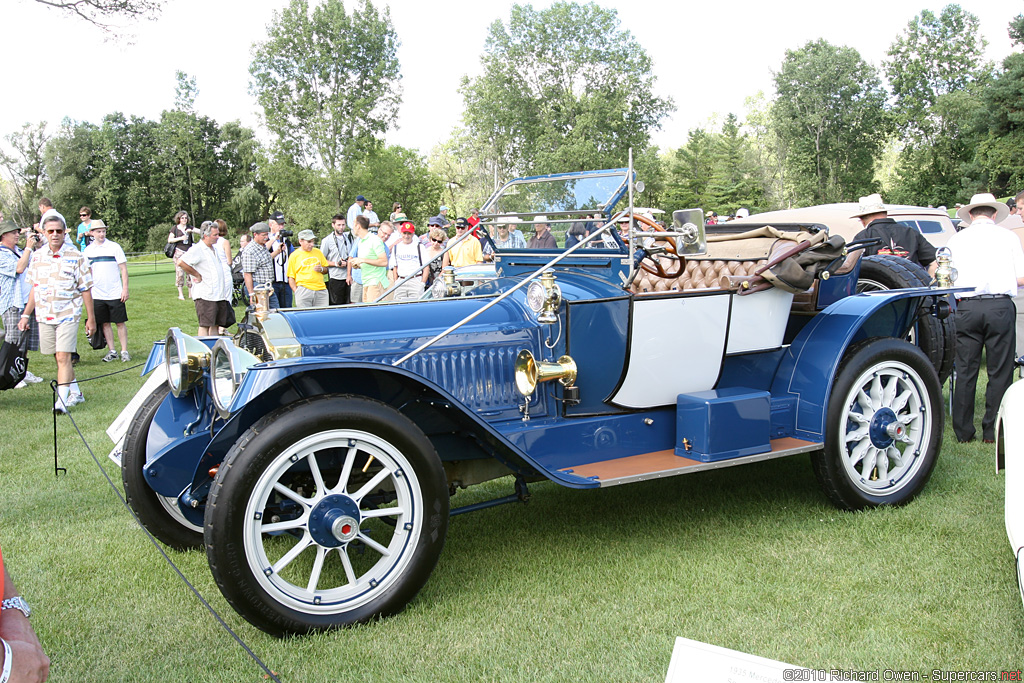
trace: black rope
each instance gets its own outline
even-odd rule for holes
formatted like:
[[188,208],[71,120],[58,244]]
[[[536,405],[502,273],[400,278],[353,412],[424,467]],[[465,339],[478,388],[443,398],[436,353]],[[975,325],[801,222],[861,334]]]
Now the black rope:
[[[269,678],[277,683],[281,683],[277,674],[267,667],[264,663],[234,631],[211,605],[185,576],[161,546],[157,540],[141,522],[99,461],[70,412],[66,413],[72,424],[93,460],[122,504],[128,511],[156,549],[179,577],[216,620],[244,650],[249,656],[266,674]],[[81,380],[83,382],[110,376],[136,368],[141,364],[135,366],[104,375]],[[55,468],[56,464],[57,443],[56,438],[56,424],[57,412],[54,411],[54,440]],[[54,379],[50,384],[57,399],[67,408],[66,403],[58,395],[56,389],[58,383]]]

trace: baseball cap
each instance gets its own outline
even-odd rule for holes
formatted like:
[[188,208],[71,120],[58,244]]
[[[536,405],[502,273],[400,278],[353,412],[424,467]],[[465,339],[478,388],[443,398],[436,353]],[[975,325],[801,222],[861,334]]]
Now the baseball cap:
[[401,226],[401,233],[415,233],[415,225],[411,222],[404,222]]
[[280,211],[276,211],[270,214],[269,219],[273,220],[279,223],[284,223],[285,219],[284,213]]
[[463,218],[457,218],[455,222],[455,228],[461,228],[465,229],[470,227],[467,219]]
[[359,195],[356,197],[356,201],[366,201],[366,199],[363,195]]
[[445,205],[441,205],[439,211],[443,212],[449,209],[450,208]]
[[304,229],[298,233],[298,239],[303,240],[315,240],[316,237],[314,232],[309,229]]

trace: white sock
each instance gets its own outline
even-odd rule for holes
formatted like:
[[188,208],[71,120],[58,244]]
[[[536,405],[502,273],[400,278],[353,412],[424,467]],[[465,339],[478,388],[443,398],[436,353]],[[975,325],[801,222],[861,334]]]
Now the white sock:
[[78,385],[76,380],[73,380],[70,386],[70,393],[77,395],[81,394],[81,391]]
[[66,405],[69,401],[70,390],[68,386],[62,385],[57,387],[59,401]]

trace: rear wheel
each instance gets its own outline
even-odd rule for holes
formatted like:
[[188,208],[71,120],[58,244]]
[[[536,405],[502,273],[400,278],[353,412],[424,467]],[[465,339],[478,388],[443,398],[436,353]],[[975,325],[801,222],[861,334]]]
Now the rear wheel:
[[153,536],[170,547],[180,550],[184,550],[201,547],[203,542],[203,528],[189,521],[181,511],[176,498],[160,495],[150,487],[144,476],[148,433],[157,410],[170,392],[169,386],[165,383],[145,401],[136,413],[126,434],[122,451],[122,479],[128,503],[140,521]]
[[[860,274],[856,289],[858,293],[868,291],[898,289],[929,286],[932,279],[924,268],[909,260],[889,255],[874,255],[861,258]],[[942,320],[930,314],[920,315],[907,340],[920,347],[934,367],[939,377],[940,383],[944,383],[952,371],[955,353],[955,330],[952,316]]]
[[940,388],[936,374],[921,350],[904,341],[895,339],[871,339],[851,347],[840,366],[829,401],[824,450],[811,456],[814,471],[826,494],[837,507],[852,510],[875,506],[904,504],[918,494],[929,478],[941,446],[943,419]]
[[342,627],[400,611],[416,595],[431,573],[445,541],[449,506],[445,473],[430,441],[414,423],[388,405],[360,397],[331,395],[300,401],[277,410],[252,426],[231,449],[213,482],[206,509],[205,539],[210,568],[223,595],[242,616],[263,631],[279,636]]

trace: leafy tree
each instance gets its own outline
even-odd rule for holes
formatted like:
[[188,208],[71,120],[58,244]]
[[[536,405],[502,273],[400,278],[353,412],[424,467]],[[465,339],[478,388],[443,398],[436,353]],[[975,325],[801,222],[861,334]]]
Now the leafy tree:
[[755,210],[764,205],[764,198],[752,152],[745,135],[741,135],[738,119],[735,114],[729,113],[723,125],[722,132],[715,140],[713,169],[708,188],[711,206],[732,215],[740,206]]
[[7,135],[3,138],[12,151],[8,154],[0,150],[0,163],[3,167],[7,176],[6,190],[0,198],[0,206],[6,216],[11,218],[20,226],[27,226],[37,221],[39,217],[37,204],[45,181],[44,150],[49,137],[46,131],[46,121],[35,124],[24,124],[21,130]]
[[85,204],[94,209],[97,175],[103,161],[99,154],[98,126],[65,118],[59,130],[48,142],[45,148],[44,159],[49,180],[46,191],[56,206],[70,218]]
[[686,145],[677,149],[668,159],[668,189],[665,194],[664,203],[673,209],[702,207],[711,208],[710,194],[709,189],[714,168],[714,136],[701,127],[690,131]]
[[380,145],[382,136],[395,121],[400,100],[398,40],[387,8],[380,13],[369,0],[360,0],[349,14],[340,0],[328,0],[310,10],[308,0],[292,0],[284,10],[276,12],[268,30],[268,39],[254,46],[255,55],[250,67],[250,90],[262,108],[265,123],[274,136],[273,161],[265,168],[268,180],[284,192],[302,192],[303,186],[314,183],[314,193],[336,210],[351,200],[346,182],[350,171]]
[[893,111],[902,150],[897,166],[897,180],[890,195],[892,200],[916,204],[948,203],[964,196],[971,181],[964,175],[978,142],[971,125],[981,102],[978,95],[991,79],[991,65],[982,61],[986,42],[981,36],[978,18],[955,4],[945,6],[938,16],[926,9],[913,18],[889,48],[884,67],[892,88],[894,103]]
[[[981,92],[976,131],[980,137],[972,169],[972,176],[978,179],[978,185],[995,192],[1014,194],[1024,189],[1024,110],[1020,107],[1024,97],[1024,54],[1015,52],[1004,59],[1001,72],[997,75],[989,87]],[[1017,15],[1009,24],[1009,35],[1015,45],[1024,47],[1024,15]]]
[[638,156],[648,147],[650,134],[672,109],[672,101],[655,96],[651,60],[634,36],[621,28],[616,11],[592,3],[556,2],[549,9],[535,10],[531,5],[513,5],[507,27],[500,19],[491,25],[482,58],[483,74],[471,81],[465,78],[461,89],[465,102],[465,121],[470,134],[487,152],[487,159],[497,165],[499,177],[508,178],[516,175],[624,166],[630,146]]
[[773,106],[773,123],[788,149],[786,164],[797,202],[815,204],[845,200],[874,191],[873,166],[890,125],[884,107],[886,95],[876,70],[861,58],[855,49],[843,46],[837,47],[820,38],[796,50],[787,50],[781,69],[775,74],[776,96]]

